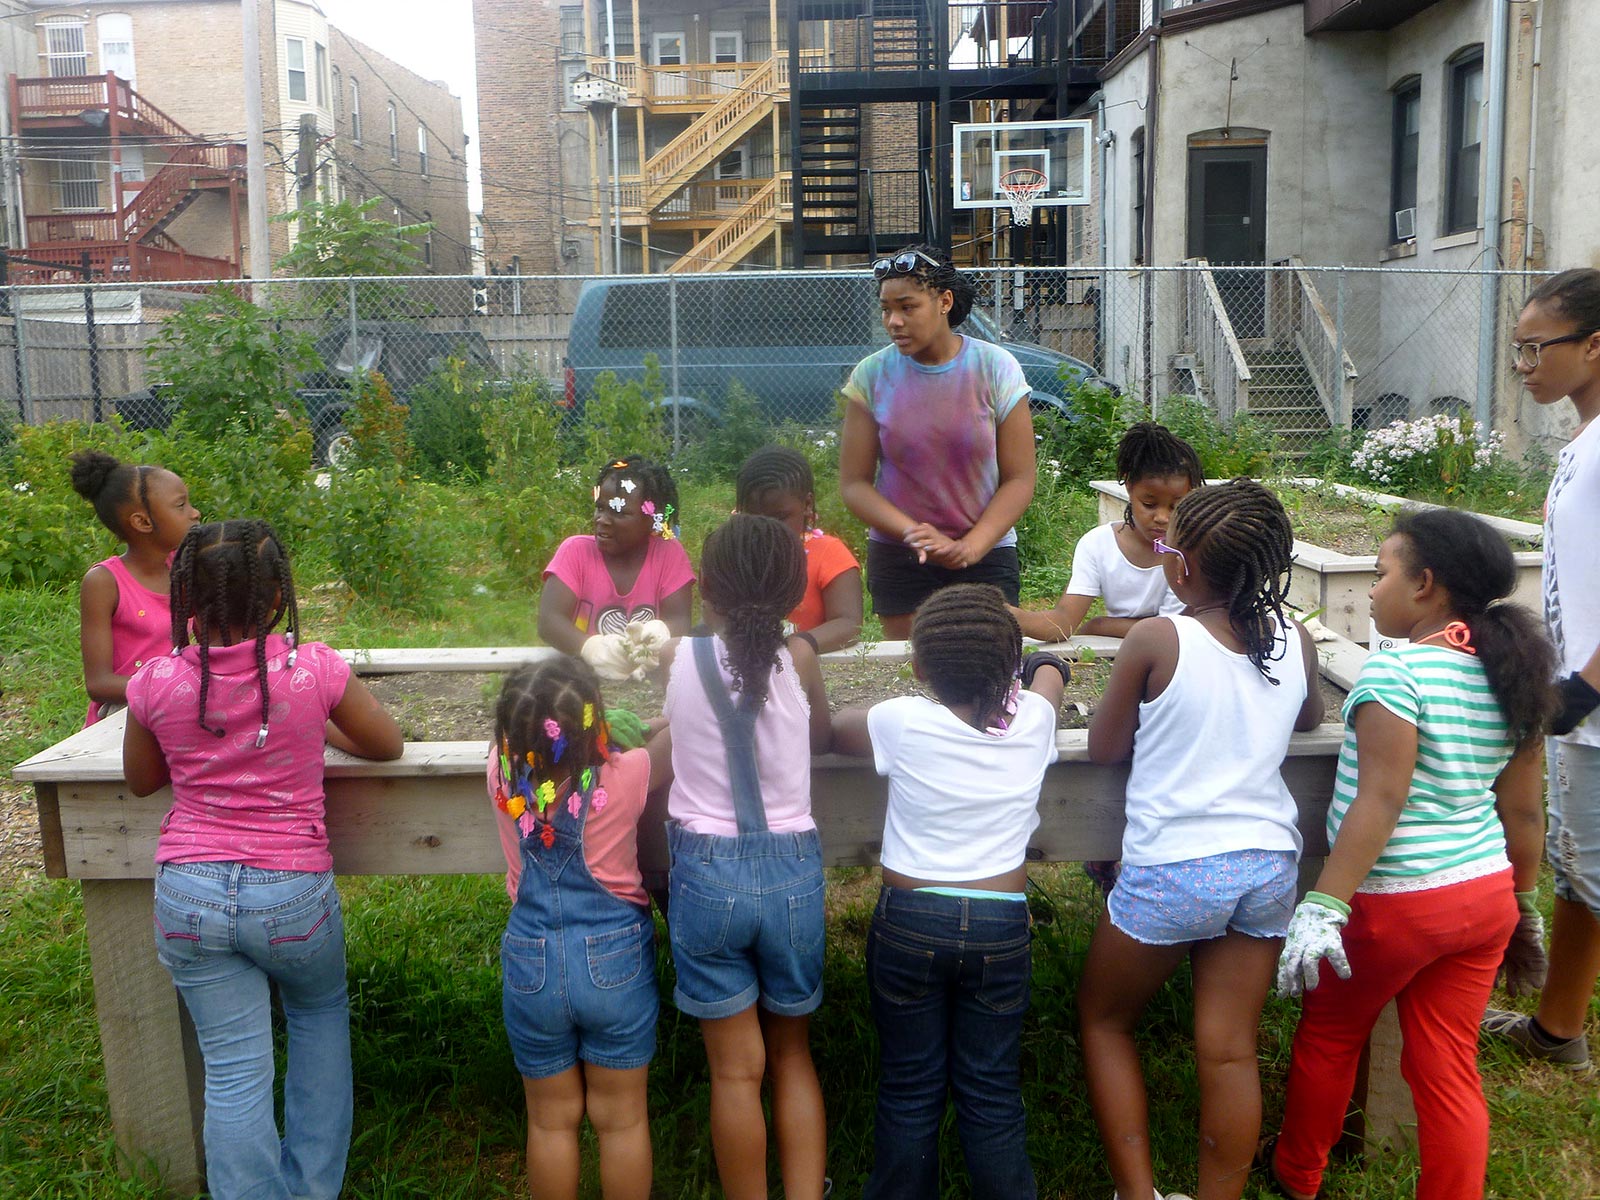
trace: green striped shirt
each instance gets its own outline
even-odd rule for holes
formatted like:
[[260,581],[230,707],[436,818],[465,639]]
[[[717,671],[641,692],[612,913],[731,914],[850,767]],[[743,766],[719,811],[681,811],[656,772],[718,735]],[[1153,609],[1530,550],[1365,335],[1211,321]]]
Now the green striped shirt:
[[1357,792],[1357,742],[1351,719],[1357,706],[1374,701],[1418,729],[1418,753],[1409,793],[1395,829],[1368,877],[1375,880],[1409,878],[1465,869],[1471,864],[1505,857],[1505,836],[1495,808],[1494,783],[1514,752],[1508,729],[1481,662],[1474,656],[1436,646],[1417,645],[1370,654],[1343,708],[1346,730],[1337,765],[1334,792],[1327,819],[1327,836],[1331,846]]

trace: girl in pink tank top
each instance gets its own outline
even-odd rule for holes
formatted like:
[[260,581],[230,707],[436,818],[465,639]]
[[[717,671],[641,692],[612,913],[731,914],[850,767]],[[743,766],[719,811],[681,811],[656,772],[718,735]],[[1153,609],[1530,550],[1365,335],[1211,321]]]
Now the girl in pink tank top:
[[170,652],[172,645],[169,569],[171,557],[199,515],[181,478],[160,466],[125,464],[104,451],[86,450],[73,455],[71,477],[74,489],[93,505],[102,524],[126,544],[126,551],[92,566],[82,580],[80,598],[80,639],[86,689],[90,700],[85,726],[95,723],[113,706],[125,704],[127,680],[147,661]]

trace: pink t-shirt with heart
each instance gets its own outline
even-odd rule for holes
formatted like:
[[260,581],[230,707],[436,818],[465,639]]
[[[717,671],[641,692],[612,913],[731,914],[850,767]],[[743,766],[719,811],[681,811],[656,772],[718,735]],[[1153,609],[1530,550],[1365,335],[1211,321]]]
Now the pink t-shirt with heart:
[[696,580],[691,562],[680,541],[651,536],[647,544],[645,560],[631,589],[625,594],[619,592],[593,535],[578,535],[564,539],[542,574],[544,578],[555,576],[573,592],[578,601],[573,620],[580,632],[610,634],[623,632],[628,625],[660,618],[662,600]]
[[351,673],[348,664],[325,643],[302,644],[291,668],[286,637],[272,634],[266,640],[269,710],[268,735],[262,748],[255,746],[262,723],[254,640],[210,648],[206,726],[225,730],[221,738],[199,725],[197,708],[201,683],[198,646],[148,662],[127,683],[128,712],[154,734],[166,759],[172,780],[173,804],[162,823],[155,862],[238,862],[263,869],[317,872],[332,868],[325,824],[324,762],[325,722],[342,699]]

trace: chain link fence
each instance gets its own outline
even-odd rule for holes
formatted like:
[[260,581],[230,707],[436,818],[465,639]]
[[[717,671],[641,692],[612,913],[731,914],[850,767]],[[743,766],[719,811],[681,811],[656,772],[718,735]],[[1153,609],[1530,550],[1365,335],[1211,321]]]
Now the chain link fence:
[[[604,374],[641,379],[653,360],[662,392],[680,413],[714,420],[740,387],[769,419],[820,427],[836,421],[835,393],[859,359],[886,344],[871,274],[859,268],[595,278],[514,276],[304,280],[182,285],[54,283],[0,288],[0,403],[10,418],[34,424],[64,417],[159,422],[175,401],[155,377],[146,353],[169,317],[211,287],[238,288],[263,307],[269,321],[310,334],[323,365],[293,380],[325,442],[347,380],[356,369],[382,371],[400,399],[453,357],[495,379],[546,379],[558,403],[581,406]],[[1020,360],[1038,405],[1069,404],[1076,383],[1104,381],[1159,411],[1170,395],[1198,396],[1226,422],[1246,415],[1269,431],[1283,457],[1292,460],[1339,428],[1369,428],[1436,412],[1488,412],[1514,448],[1553,436],[1522,397],[1504,349],[1522,302],[1539,277],[1518,273],[1311,267],[1292,261],[1267,267],[1186,266],[1129,270],[994,267],[972,270],[978,297],[963,332],[1006,344]]]

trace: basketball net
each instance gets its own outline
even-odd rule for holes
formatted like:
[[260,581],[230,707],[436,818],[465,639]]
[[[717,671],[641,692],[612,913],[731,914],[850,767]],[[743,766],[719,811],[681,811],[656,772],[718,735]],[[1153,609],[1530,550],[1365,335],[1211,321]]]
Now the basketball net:
[[1041,175],[1036,178],[1021,180],[1001,179],[1000,190],[1008,203],[1010,212],[1010,223],[1014,226],[1023,226],[1031,223],[1031,216],[1036,198],[1044,189],[1048,181]]

